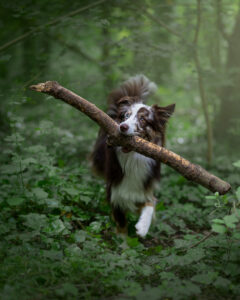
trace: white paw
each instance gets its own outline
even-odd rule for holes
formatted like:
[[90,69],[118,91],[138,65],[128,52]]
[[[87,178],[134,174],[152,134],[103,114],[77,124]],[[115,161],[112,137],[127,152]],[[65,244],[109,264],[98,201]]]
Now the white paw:
[[144,238],[147,235],[149,227],[147,227],[145,223],[140,221],[135,225],[137,235],[139,235],[139,236]]
[[140,218],[138,222],[135,226],[136,230],[137,230],[136,232],[139,236],[144,237],[145,237],[148,232],[149,229],[151,224],[152,217],[154,212],[154,208],[151,206],[145,206],[142,210]]

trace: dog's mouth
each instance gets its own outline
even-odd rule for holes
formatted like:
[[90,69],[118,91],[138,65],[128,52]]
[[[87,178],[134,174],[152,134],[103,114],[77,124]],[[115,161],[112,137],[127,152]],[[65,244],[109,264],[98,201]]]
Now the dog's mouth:
[[126,147],[123,147],[121,148],[122,152],[127,153],[131,152],[131,150],[130,149]]
[[141,136],[141,133],[136,131],[132,132],[128,133],[130,132],[122,132],[121,130],[121,134],[123,134],[125,136]]
[[[131,134],[125,134],[123,135],[132,136],[136,136],[143,137],[141,133],[139,132],[135,131]],[[127,147],[122,147],[121,150],[122,152],[127,153],[131,152],[132,150]]]

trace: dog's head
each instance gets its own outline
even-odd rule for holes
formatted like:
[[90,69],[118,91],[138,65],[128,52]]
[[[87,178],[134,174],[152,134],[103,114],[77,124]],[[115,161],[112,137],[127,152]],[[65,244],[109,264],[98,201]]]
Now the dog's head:
[[124,97],[119,100],[117,104],[118,108],[118,112],[117,119],[121,133],[128,136],[132,136],[136,135],[148,140],[154,142],[155,137],[160,135],[163,138],[167,121],[174,111],[175,107],[175,103],[165,107],[161,107],[157,105],[149,106],[143,104],[135,97]]

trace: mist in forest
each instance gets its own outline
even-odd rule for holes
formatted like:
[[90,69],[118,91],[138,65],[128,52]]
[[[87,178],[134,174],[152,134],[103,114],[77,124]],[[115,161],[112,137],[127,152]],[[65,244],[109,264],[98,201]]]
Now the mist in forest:
[[[1,153],[0,158],[0,272],[0,294],[3,299],[100,299],[210,299],[238,299],[240,292],[239,278],[240,197],[240,1],[220,0],[164,0],[160,1],[144,0],[55,1],[37,0],[7,1],[0,0],[0,124]],[[90,101],[102,110],[107,111],[109,93],[127,79],[138,74],[143,74],[157,85],[156,94],[150,97],[147,104],[165,106],[176,102],[175,112],[168,123],[166,137],[166,148],[199,165],[231,184],[232,190],[224,196],[214,193],[188,180],[167,166],[162,164],[162,176],[156,187],[156,220],[145,240],[138,237],[133,229],[138,218],[129,214],[129,235],[125,244],[116,234],[109,207],[106,202],[105,182],[93,174],[89,160],[99,129],[97,124],[76,109],[46,94],[37,93],[29,89],[30,85],[52,80]]]

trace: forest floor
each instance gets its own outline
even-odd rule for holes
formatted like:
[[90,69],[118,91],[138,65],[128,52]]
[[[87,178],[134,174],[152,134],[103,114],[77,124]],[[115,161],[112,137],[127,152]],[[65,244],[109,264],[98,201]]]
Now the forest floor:
[[[128,247],[123,246],[123,241],[115,233],[115,226],[110,217],[110,210],[105,201],[105,186],[103,181],[93,176],[85,160],[86,151],[76,145],[82,141],[76,139],[67,131],[60,130],[47,121],[42,122],[38,128],[29,127],[17,118],[12,118],[12,133],[5,137],[1,159],[0,176],[1,189],[0,212],[0,277],[1,299],[7,300],[15,299],[157,299],[240,299],[240,231],[239,226],[240,214],[239,161],[234,163],[225,156],[216,158],[210,171],[229,182],[233,188],[229,194],[222,196],[212,194],[205,189],[190,182],[166,166],[163,167],[162,179],[156,191],[156,195],[159,200],[156,210],[156,220],[145,239],[139,239],[135,233],[136,216],[129,215],[129,236],[127,240]],[[85,146],[89,142],[83,139]],[[203,164],[200,158],[197,163]],[[76,150],[71,152],[75,145]]]

